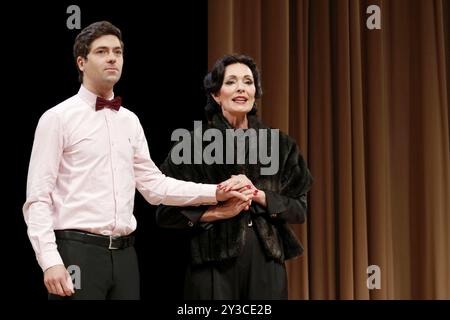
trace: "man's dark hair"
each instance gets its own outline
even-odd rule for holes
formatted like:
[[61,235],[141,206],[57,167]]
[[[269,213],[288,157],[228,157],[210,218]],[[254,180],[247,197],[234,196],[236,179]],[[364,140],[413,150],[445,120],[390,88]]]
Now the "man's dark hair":
[[[83,29],[78,35],[75,40],[73,48],[73,53],[76,65],[77,63],[77,58],[80,56],[86,59],[88,54],[90,51],[92,42],[102,36],[107,35],[113,35],[117,37],[120,41],[123,50],[124,45],[122,41],[121,30],[115,26],[107,21],[100,21],[91,24]],[[77,64],[77,69],[79,73],[79,80],[82,84],[83,78],[83,72],[79,69]]]
[[[211,71],[205,76],[203,84],[207,97],[207,103],[205,109],[206,116],[208,120],[211,120],[214,114],[221,112],[221,108],[210,94],[216,95],[220,90],[223,83],[225,72],[225,68],[229,65],[237,63],[244,64],[249,67],[252,73],[256,90],[255,94],[255,98],[260,98],[262,95],[262,91],[260,75],[255,62],[252,58],[246,55],[240,55],[235,54],[231,55],[225,55],[216,61]],[[256,114],[256,103],[252,109],[248,114]]]

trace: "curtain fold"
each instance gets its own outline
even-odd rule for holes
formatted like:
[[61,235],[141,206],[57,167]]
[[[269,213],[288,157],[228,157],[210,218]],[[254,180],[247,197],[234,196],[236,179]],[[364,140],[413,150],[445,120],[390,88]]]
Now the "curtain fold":
[[[209,23],[208,46],[209,67],[225,53],[244,53],[254,57],[262,74],[263,96],[258,103],[259,112],[265,122],[284,131],[296,139],[315,178],[309,197],[309,216],[306,224],[292,226],[306,248],[304,256],[287,263],[290,299],[450,299],[450,132],[449,95],[450,91],[449,0],[313,0],[209,0],[208,5]],[[366,12],[369,5],[377,5],[381,11],[381,29],[369,30],[365,24],[371,13]],[[367,268],[372,265],[380,266],[381,289],[369,289]]]

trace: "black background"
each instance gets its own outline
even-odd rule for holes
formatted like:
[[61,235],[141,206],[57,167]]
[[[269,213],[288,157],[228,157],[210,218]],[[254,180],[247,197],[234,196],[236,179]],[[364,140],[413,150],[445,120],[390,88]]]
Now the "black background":
[[[48,109],[76,93],[79,88],[78,75],[72,53],[73,42],[80,30],[69,30],[65,24],[70,14],[66,13],[68,5],[77,4],[81,10],[81,29],[95,21],[108,20],[121,29],[125,45],[123,74],[114,91],[123,98],[123,105],[137,114],[145,131],[153,160],[158,166],[165,159],[172,144],[170,139],[172,131],[177,128],[193,129],[193,120],[204,120],[203,108],[206,100],[202,88],[202,80],[207,71],[207,0],[197,1],[161,2],[126,1],[118,3],[114,2],[71,1],[20,3],[10,3],[3,11],[2,29],[3,33],[2,68],[6,85],[2,85],[4,146],[3,156],[6,192],[3,230],[4,246],[2,262],[4,284],[9,295],[23,298],[45,300],[47,296],[42,274],[27,236],[22,210],[25,201],[26,179],[35,129],[40,116]],[[155,207],[148,204],[137,192],[134,212],[138,222],[136,247],[140,265],[142,298],[181,299],[184,264],[186,255],[186,242],[182,233],[157,228],[155,221]]]

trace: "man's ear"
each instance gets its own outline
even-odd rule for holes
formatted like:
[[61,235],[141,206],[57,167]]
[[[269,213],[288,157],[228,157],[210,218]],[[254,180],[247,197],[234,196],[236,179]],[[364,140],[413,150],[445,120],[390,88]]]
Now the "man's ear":
[[221,105],[219,95],[215,94],[216,93],[211,93],[212,98],[214,99],[219,106]]
[[78,56],[76,61],[77,63],[78,68],[82,71],[84,71],[84,65],[86,61],[86,59],[82,58],[84,57]]

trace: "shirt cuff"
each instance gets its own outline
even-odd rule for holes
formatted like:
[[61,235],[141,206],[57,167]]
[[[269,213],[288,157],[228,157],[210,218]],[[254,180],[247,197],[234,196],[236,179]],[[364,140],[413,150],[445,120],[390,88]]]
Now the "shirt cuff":
[[202,196],[202,201],[204,205],[214,205],[218,203],[216,196],[217,185],[215,184],[199,184],[200,186],[200,193]]
[[58,251],[50,251],[52,252],[47,252],[41,255],[38,255],[37,258],[39,264],[44,272],[49,268],[56,265],[64,265],[64,264],[60,255]]

